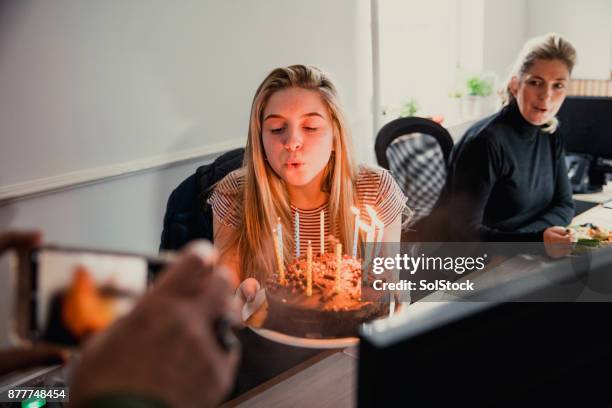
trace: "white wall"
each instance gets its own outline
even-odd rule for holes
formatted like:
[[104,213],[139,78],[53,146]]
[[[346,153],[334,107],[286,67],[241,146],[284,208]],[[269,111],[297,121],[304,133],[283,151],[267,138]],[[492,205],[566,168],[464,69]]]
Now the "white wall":
[[515,0],[511,1],[499,0],[485,0],[484,6],[483,64],[483,71],[495,73],[500,83],[505,80],[515,59],[527,37],[527,0]]
[[[423,109],[417,115],[443,114],[446,118],[445,123],[452,125],[462,121],[456,100],[451,100],[448,96],[452,91],[463,90],[467,76],[483,72],[494,72],[500,81],[506,76],[508,68],[526,38],[526,0],[516,0],[509,2],[501,0],[438,0],[426,2],[418,0],[379,0],[379,45],[381,73],[380,84],[380,108],[396,107],[409,98],[416,98]],[[383,123],[396,117],[392,115],[381,119]]]
[[0,152],[0,186],[192,148],[219,141],[245,138],[250,104],[254,91],[265,75],[275,66],[302,63],[318,65],[330,72],[336,79],[357,139],[371,137],[370,106],[371,82],[369,1],[365,0],[307,1],[267,0],[263,2],[244,0],[211,1],[184,0],[179,3],[156,0],[127,1],[60,0],[52,2],[25,1],[8,3],[2,7],[0,66],[0,122],[2,126],[2,148]]
[[[316,64],[327,71],[335,78],[356,140],[358,160],[373,160],[373,141],[371,103],[372,86],[369,2],[365,0],[264,1],[236,0],[221,1],[183,0],[179,3],[158,0],[128,1],[59,0],[54,2],[25,1],[0,4],[0,187],[95,168],[209,145],[233,139],[245,140],[250,104],[257,85],[273,67],[295,63]],[[139,251],[156,252],[159,241],[163,211],[169,192],[207,158],[191,162],[9,203],[0,203],[0,229],[39,227],[49,242]],[[6,343],[8,309],[11,299],[5,258],[0,263],[0,345]]]
[[485,20],[485,0],[459,0],[450,4],[455,3],[457,8],[456,12],[457,28],[456,32],[457,38],[455,43],[449,43],[451,47],[456,46],[458,50],[456,58],[457,66],[469,73],[480,73],[483,68],[484,54],[483,56]]
[[577,49],[578,61],[572,77],[584,79],[609,79],[612,68],[612,2],[608,0],[591,0],[578,2],[571,0],[538,0],[527,2],[527,33],[529,37],[540,35],[553,31],[567,37]]
[[451,45],[456,37],[456,25],[454,0],[437,0],[426,2],[415,0],[378,0],[379,10],[379,41],[378,45],[380,57],[380,105],[377,110],[378,115],[385,109],[391,108],[392,115],[381,118],[381,125],[397,117],[392,110],[411,98],[416,98],[422,110],[417,113],[421,115],[442,113],[446,107],[448,93],[451,89],[456,60],[456,50]]

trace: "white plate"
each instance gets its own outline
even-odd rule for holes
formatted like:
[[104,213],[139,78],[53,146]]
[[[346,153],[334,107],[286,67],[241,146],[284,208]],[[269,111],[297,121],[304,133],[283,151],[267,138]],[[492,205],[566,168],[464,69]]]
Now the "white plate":
[[[305,338],[287,335],[276,331],[267,329],[254,327],[250,325],[246,325],[252,330],[259,335],[267,339],[283,344],[299,347],[319,349],[323,349],[344,348],[353,346],[359,344],[359,339],[355,337],[351,337],[327,339],[317,339]],[[249,318],[262,306],[265,301],[265,290],[261,289],[256,295],[254,301],[249,304],[245,304],[242,310],[242,316],[244,322]]]
[[244,304],[241,315],[243,322],[246,322],[263,304],[266,300],[265,289],[260,289],[257,293],[254,300],[252,302]]
[[311,339],[291,336],[267,329],[260,329],[249,326],[249,328],[261,336],[267,339],[280,343],[292,346],[317,349],[327,349],[344,348],[354,346],[359,343],[359,339],[355,337],[351,337],[330,339]]

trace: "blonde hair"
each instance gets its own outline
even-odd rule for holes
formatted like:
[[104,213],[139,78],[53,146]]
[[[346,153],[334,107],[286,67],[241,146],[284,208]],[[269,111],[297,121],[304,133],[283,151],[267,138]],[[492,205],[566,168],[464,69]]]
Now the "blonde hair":
[[[565,64],[570,74],[576,62],[576,51],[571,43],[556,33],[550,33],[539,37],[535,37],[527,41],[519,54],[507,79],[505,88],[502,91],[502,106],[505,106],[513,102],[515,98],[510,89],[512,81],[514,77],[519,78],[528,72],[537,60],[559,60]],[[549,133],[554,133],[558,126],[558,121],[555,116],[552,120],[545,124],[542,130]]]
[[352,159],[353,155],[349,132],[336,89],[329,77],[316,67],[303,65],[294,65],[287,67],[274,69],[264,80],[255,93],[250,114],[250,122],[243,166],[245,174],[243,197],[243,210],[241,215],[239,228],[233,230],[227,248],[222,248],[221,252],[237,245],[241,279],[253,277],[263,281],[269,272],[274,271],[274,259],[272,230],[276,225],[279,217],[283,227],[283,241],[285,260],[292,260],[294,244],[293,229],[290,202],[284,182],[274,171],[266,160],[262,139],[262,127],[263,113],[271,95],[280,90],[293,87],[317,91],[328,110],[332,121],[333,135],[333,151],[324,172],[322,190],[329,193],[328,207],[331,231],[338,231],[338,238],[345,248],[350,248],[354,221],[350,207],[357,204],[355,183],[357,171]]

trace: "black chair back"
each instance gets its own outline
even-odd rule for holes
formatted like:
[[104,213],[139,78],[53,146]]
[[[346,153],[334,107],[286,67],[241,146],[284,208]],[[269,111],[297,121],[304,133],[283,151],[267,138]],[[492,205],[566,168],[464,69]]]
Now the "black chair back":
[[242,163],[244,154],[244,147],[227,152],[220,156],[211,163],[201,166],[190,176],[182,182],[171,194],[168,200],[163,222],[163,228],[161,237],[160,250],[176,250],[181,248],[191,241],[197,239],[206,239],[213,242],[213,218],[212,208],[206,201],[212,192],[212,187],[230,172],[240,167]]
[[429,119],[417,117],[407,117],[396,119],[388,123],[379,131],[376,139],[375,148],[376,156],[378,164],[384,168],[390,170],[387,155],[387,148],[396,138],[414,133],[419,133],[428,135],[434,138],[438,143],[443,154],[445,163],[448,164],[452,148],[454,143],[448,131],[441,125]]
[[378,133],[375,145],[376,156],[379,165],[389,170],[408,198],[407,205],[414,212],[408,225],[411,226],[430,214],[434,208],[445,186],[449,159],[453,145],[453,141],[448,131],[436,122],[428,119],[417,117],[408,117],[394,120],[385,125]]

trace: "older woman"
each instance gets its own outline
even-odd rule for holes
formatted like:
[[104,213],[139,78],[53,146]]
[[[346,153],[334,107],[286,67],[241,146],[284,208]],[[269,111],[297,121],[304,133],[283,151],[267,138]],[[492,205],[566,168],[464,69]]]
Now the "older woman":
[[551,243],[569,243],[571,238],[564,227],[571,222],[574,212],[573,202],[565,164],[562,140],[556,131],[558,123],[555,117],[565,99],[571,72],[576,60],[576,51],[569,42],[554,33],[528,41],[516,62],[507,84],[504,105],[499,112],[473,125],[453,150],[448,185],[451,208],[456,215],[451,223],[454,238],[460,240],[544,242]]

